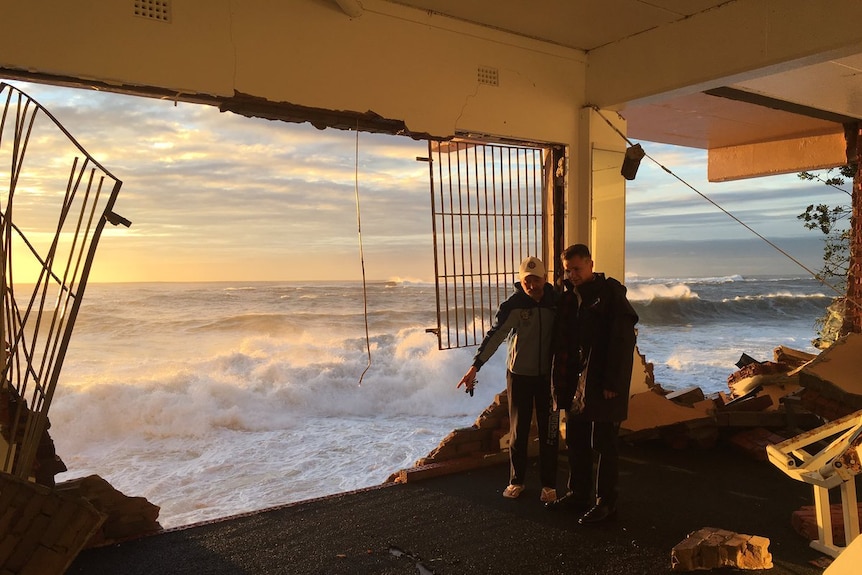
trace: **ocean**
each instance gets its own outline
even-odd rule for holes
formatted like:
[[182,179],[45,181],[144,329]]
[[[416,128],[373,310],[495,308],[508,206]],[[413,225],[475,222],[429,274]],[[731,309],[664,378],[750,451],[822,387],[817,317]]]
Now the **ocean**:
[[[471,362],[475,348],[438,351],[436,338],[425,330],[436,326],[434,284],[392,281],[367,284],[367,318],[370,341],[370,365],[366,342],[366,319],[361,282],[276,282],[97,284],[88,285],[50,412],[51,435],[68,471],[57,476],[57,482],[97,473],[126,495],[144,497],[161,508],[159,523],[170,528],[379,484],[391,474],[425,456],[453,429],[469,426],[505,385],[505,351],[502,347],[480,373],[473,398],[455,387]],[[733,277],[707,278],[626,278],[630,299],[640,315],[638,347],[654,367],[656,381],[669,390],[699,385],[706,393],[728,390],[726,382],[743,352],[759,360],[771,360],[778,344],[814,353],[815,322],[832,298],[832,291],[811,279]]]

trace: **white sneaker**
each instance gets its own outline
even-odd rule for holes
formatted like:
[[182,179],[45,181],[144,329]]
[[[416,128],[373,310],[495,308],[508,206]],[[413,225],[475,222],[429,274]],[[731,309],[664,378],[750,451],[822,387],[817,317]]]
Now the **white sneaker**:
[[503,492],[503,497],[513,499],[518,498],[524,489],[523,485],[514,484],[510,484]]
[[548,488],[546,487],[542,489],[540,497],[541,502],[547,503],[555,501],[557,499],[556,490],[553,488]]

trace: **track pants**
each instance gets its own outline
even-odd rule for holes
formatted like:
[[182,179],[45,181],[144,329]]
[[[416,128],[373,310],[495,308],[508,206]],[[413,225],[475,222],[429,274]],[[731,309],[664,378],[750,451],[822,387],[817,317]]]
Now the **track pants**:
[[555,488],[556,484],[557,462],[559,443],[558,427],[559,423],[559,413],[552,410],[552,403],[549,376],[525,376],[507,372],[507,385],[511,438],[509,450],[510,454],[510,483],[524,485],[528,456],[528,443],[534,408],[536,414],[539,442],[540,478],[543,487]]
[[[568,488],[578,500],[589,502],[592,495],[604,503],[612,506],[616,504],[618,492],[619,457],[617,440],[620,422],[578,420],[574,416],[566,419],[566,438],[570,471]],[[593,474],[595,462],[595,477]]]

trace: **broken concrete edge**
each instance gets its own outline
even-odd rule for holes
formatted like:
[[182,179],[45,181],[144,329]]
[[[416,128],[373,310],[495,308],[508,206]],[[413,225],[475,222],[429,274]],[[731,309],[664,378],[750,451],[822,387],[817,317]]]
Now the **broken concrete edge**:
[[[757,459],[766,460],[764,437],[770,442],[786,439],[773,431],[782,428],[792,429],[814,427],[822,423],[815,415],[805,413],[801,401],[791,401],[785,406],[784,399],[800,393],[796,377],[789,377],[775,367],[764,368],[771,371],[762,382],[763,390],[749,390],[740,397],[719,393],[706,397],[698,386],[676,391],[666,391],[652,377],[652,365],[635,349],[638,379],[636,385],[634,376],[631,396],[628,419],[621,425],[620,438],[631,443],[660,439],[675,449],[693,445],[699,448],[709,448],[717,444],[721,430],[765,429],[756,432],[752,438],[743,437],[730,443]],[[506,460],[509,434],[508,401],[505,389],[482,412],[471,427],[452,430],[427,456],[416,461],[414,466],[394,472],[384,483],[403,482],[458,472]],[[776,363],[787,369],[810,362],[815,356],[780,347],[775,349]],[[560,432],[565,436],[565,419],[563,415]],[[531,447],[536,440],[534,424],[531,436]],[[566,448],[561,441],[561,450]]]
[[501,452],[481,456],[466,457],[421,465],[401,470],[391,475],[385,483],[406,483],[451,474],[507,463],[509,459],[507,452]]
[[800,385],[822,402],[816,407],[828,410],[825,416],[835,419],[834,414],[843,412],[850,413],[862,409],[862,381],[858,377],[858,359],[862,353],[862,334],[851,333],[839,339],[802,368],[799,373]]
[[671,566],[673,571],[682,571],[705,570],[727,567],[749,570],[769,569],[773,567],[772,556],[768,549],[771,540],[766,537],[736,533],[731,531],[712,527],[705,527],[691,533],[671,551]]
[[138,538],[147,535],[162,532],[163,528],[157,521],[161,508],[149,502],[146,498],[127,496],[115,488],[105,479],[97,475],[89,475],[58,483],[52,490],[60,495],[85,501],[106,517],[87,542],[84,548],[99,547]]
[[65,572],[78,554],[97,533],[108,517],[88,500],[19,478],[11,474],[0,472],[0,508],[4,511],[3,520],[0,524],[0,563],[3,573],[38,573],[42,575],[59,575]]

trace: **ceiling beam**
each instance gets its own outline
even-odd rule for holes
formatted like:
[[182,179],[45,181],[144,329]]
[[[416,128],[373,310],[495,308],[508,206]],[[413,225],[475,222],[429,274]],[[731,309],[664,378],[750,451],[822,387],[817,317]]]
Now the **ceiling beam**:
[[792,139],[710,149],[708,153],[708,181],[713,182],[722,182],[757,177],[824,169],[847,164],[846,143],[843,130],[835,134]]
[[602,107],[616,108],[626,103],[644,103],[716,88],[805,65],[823,62],[862,51],[862,3],[857,0],[830,0],[827,11],[822,4],[805,0],[736,0],[677,22],[620,40],[589,52],[587,74],[587,98],[590,103]]

